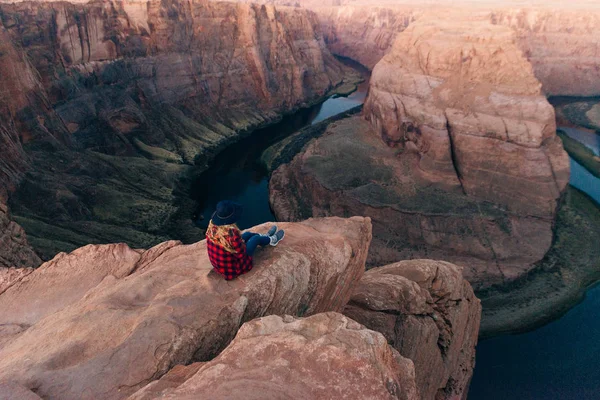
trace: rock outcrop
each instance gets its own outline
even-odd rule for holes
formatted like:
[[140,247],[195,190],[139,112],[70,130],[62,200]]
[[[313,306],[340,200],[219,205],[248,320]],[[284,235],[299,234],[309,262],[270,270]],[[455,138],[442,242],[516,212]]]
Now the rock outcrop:
[[393,49],[375,68],[372,76],[369,97],[365,105],[365,115],[387,144],[419,154],[418,171],[428,180],[457,185],[466,195],[502,205],[512,213],[541,218],[553,218],[558,198],[567,185],[569,177],[568,158],[556,133],[555,115],[552,107],[541,94],[541,84],[536,80],[531,67],[516,45],[514,34],[510,29],[485,23],[471,23],[466,30],[461,22],[440,20],[428,22],[421,20],[412,25],[398,37]]
[[330,312],[319,314],[303,319],[274,316],[263,317],[244,324],[233,341],[217,358],[200,366],[198,372],[175,388],[146,397],[146,388],[131,396],[129,400],[154,399],[196,399],[201,398],[224,399],[272,399],[295,398],[308,400],[353,398],[370,399],[420,399],[415,383],[414,368],[411,361],[401,356],[388,345],[384,337],[339,314]]
[[30,242],[45,260],[52,258],[58,250],[71,251],[87,243],[126,242],[134,247],[148,247],[174,236],[192,242],[200,237],[188,217],[177,214],[189,184],[188,177],[205,169],[208,161],[225,146],[257,127],[276,120],[285,113],[318,100],[343,80],[344,68],[327,50],[315,14],[303,9],[228,3],[135,0],[120,2],[92,2],[84,4],[61,2],[29,2],[0,5],[1,36],[0,81],[9,80],[7,99],[10,109],[7,128],[0,126],[0,141],[13,143],[0,149],[9,166],[0,165],[0,178],[9,173],[13,189],[22,180],[10,202],[11,212],[30,237]]
[[481,306],[468,282],[463,279],[460,268],[447,262],[427,260],[411,260],[369,270],[360,282],[345,310],[344,314],[369,328],[382,333],[391,345],[403,356],[414,361],[417,386],[423,399],[466,399],[475,363],[475,353],[481,314]]
[[370,267],[385,265],[403,259],[425,258],[446,260],[464,267],[465,277],[476,289],[515,279],[533,266],[535,262],[541,259],[552,241],[551,221],[534,218],[521,218],[508,214],[497,206],[476,200],[456,190],[452,191],[438,185],[424,184],[411,170],[419,158],[410,153],[399,158],[397,149],[385,145],[368,122],[358,116],[332,124],[322,137],[309,144],[305,151],[295,157],[291,163],[282,165],[272,175],[270,183],[270,203],[278,219],[292,221],[300,220],[314,216],[337,216],[369,215],[373,222],[373,237],[368,262]]
[[[61,254],[14,284],[0,295],[1,320],[2,336],[7,341],[0,346],[0,381],[13,381],[48,399],[120,399],[128,396],[147,384],[159,378],[175,365],[212,359],[231,341],[242,324],[254,318],[272,314],[309,315],[329,311],[341,311],[347,302],[355,285],[362,275],[371,235],[369,219],[356,217],[348,220],[339,219],[311,220],[297,224],[280,224],[287,232],[284,245],[266,249],[257,254],[253,271],[229,283],[213,272],[207,256],[205,241],[186,246],[176,242],[165,242],[147,251],[131,249],[125,245],[88,246],[68,255]],[[268,225],[254,228],[260,232],[267,231]]]
[[375,236],[369,260],[371,266],[385,265],[402,259],[427,258],[447,260],[464,267],[465,278],[477,289],[511,281],[531,270],[549,249],[552,242],[552,226],[560,197],[568,183],[569,163],[556,132],[553,109],[542,95],[530,65],[516,46],[514,34],[510,29],[486,23],[470,24],[467,32],[461,23],[447,20],[418,20],[399,36],[393,50],[374,69],[364,115],[371,124],[354,118],[331,125],[327,133],[312,143],[287,166],[283,166],[273,174],[270,186],[272,207],[279,219],[292,221],[314,216],[340,215],[369,215],[373,218]]

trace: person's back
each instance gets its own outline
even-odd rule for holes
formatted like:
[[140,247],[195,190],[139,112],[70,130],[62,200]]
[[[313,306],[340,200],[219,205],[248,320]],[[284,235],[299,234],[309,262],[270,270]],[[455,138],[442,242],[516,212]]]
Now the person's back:
[[252,266],[252,257],[257,247],[269,245],[275,246],[284,238],[283,230],[278,231],[276,226],[272,227],[267,235],[261,235],[250,232],[242,233],[235,224],[241,215],[242,207],[238,204],[228,201],[222,201],[217,205],[217,209],[212,217],[206,232],[207,248],[209,259],[215,270],[227,280],[231,280],[251,270]]

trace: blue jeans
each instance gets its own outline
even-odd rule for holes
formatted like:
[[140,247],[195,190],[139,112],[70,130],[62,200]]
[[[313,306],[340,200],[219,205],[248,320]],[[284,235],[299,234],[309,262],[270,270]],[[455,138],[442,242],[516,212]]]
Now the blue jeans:
[[245,232],[242,234],[242,238],[246,244],[246,254],[252,257],[255,251],[258,246],[267,246],[270,242],[270,237],[251,232]]

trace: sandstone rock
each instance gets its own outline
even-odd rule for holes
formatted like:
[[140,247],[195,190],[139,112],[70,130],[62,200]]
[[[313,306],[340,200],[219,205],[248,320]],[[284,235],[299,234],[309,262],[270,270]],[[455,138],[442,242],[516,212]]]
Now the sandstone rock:
[[544,7],[532,8],[500,8],[492,12],[490,20],[494,23],[510,27],[516,31],[519,45],[533,66],[536,77],[542,82],[544,93],[550,96],[600,96],[600,44],[594,39],[600,35],[600,9],[597,3],[578,2],[574,4],[564,3],[560,4],[548,4]]
[[[126,397],[164,374],[174,365],[210,360],[226,346],[243,322],[268,314],[310,315],[326,311],[341,311],[362,274],[371,236],[369,219],[356,217],[348,220],[339,219],[311,220],[298,224],[280,224],[287,232],[285,241],[278,247],[265,249],[257,254],[253,271],[229,283],[213,272],[207,256],[205,241],[186,246],[173,242],[165,243],[147,251],[134,251],[123,245],[89,246],[69,255],[61,255],[0,295],[0,302],[11,305],[24,294],[28,296],[19,313],[1,315],[0,326],[16,325],[22,328],[20,332],[14,332],[10,342],[0,347],[0,380],[12,380],[35,390],[44,399],[118,399]],[[73,294],[65,294],[65,286],[45,285],[39,289],[42,280],[48,282],[57,281],[66,275],[72,275],[70,284],[78,288]],[[42,315],[36,314],[41,300],[45,301]],[[256,227],[258,232],[266,232],[268,225]]]
[[334,54],[352,59],[372,70],[376,65],[391,48],[398,33],[402,32],[414,21],[420,17],[423,12],[419,7],[414,5],[402,7],[379,7],[372,5],[330,7],[314,8],[320,19],[325,40],[330,51]]
[[460,268],[447,262],[427,260],[411,260],[398,263],[368,271],[360,282],[344,312],[348,316],[369,328],[383,333],[388,341],[401,355],[414,361],[417,386],[423,399],[466,399],[475,363],[475,352],[481,315],[481,305],[467,281],[463,280]]
[[393,49],[374,69],[364,115],[370,126],[354,118],[331,125],[328,133],[316,140],[290,163],[274,173],[270,185],[272,207],[280,220],[299,220],[313,216],[367,215],[373,218],[375,238],[369,260],[371,266],[384,265],[398,260],[414,258],[435,258],[457,263],[465,268],[465,277],[477,289],[512,281],[534,268],[552,245],[552,226],[560,198],[569,180],[569,160],[556,133],[553,109],[542,95],[531,66],[518,49],[514,33],[509,28],[472,20],[467,31],[463,22],[449,19],[432,20],[423,18],[410,25],[397,39]]
[[568,183],[569,175],[568,157],[556,135],[554,110],[541,94],[541,84],[536,80],[531,67],[516,45],[514,35],[510,29],[485,23],[469,25],[468,30],[463,29],[463,23],[443,20],[431,21],[419,20],[398,36],[393,50],[374,68],[369,97],[365,105],[365,115],[387,143],[419,153],[419,168],[426,177],[456,179],[467,195],[499,204],[516,214],[545,218],[554,218],[559,197]]
[[357,398],[364,399],[418,399],[412,362],[401,356],[387,344],[384,337],[337,313],[329,312],[302,319],[274,316],[263,317],[244,324],[231,344],[218,357],[202,366],[197,373],[177,388],[154,398],[169,399],[193,399],[202,398],[225,399],[282,399],[286,398],[317,399]]
[[272,174],[269,188],[271,206],[279,220],[297,221],[314,216],[339,216],[368,215],[372,219],[374,236],[369,255],[368,263],[370,267],[385,265],[404,259],[425,258],[445,260],[463,266],[465,278],[477,289],[504,282],[512,281],[533,268],[535,263],[542,258],[552,242],[552,220],[524,217],[507,212],[502,207],[464,195],[453,181],[433,184],[419,173],[420,156],[415,152],[399,152],[383,143],[368,122],[357,116],[331,124],[324,135],[310,143],[305,151],[295,157],[291,163],[283,165]]

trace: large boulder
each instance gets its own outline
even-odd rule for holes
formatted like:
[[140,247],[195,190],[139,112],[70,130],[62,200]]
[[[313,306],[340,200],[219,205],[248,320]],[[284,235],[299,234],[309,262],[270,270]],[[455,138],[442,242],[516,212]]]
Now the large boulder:
[[153,397],[146,397],[144,389],[132,396],[129,400],[152,399],[197,399],[201,398],[222,399],[304,399],[309,400],[355,398],[359,399],[420,399],[415,383],[414,368],[411,361],[401,356],[389,346],[382,335],[368,329],[340,314],[328,312],[301,319],[291,317],[269,316],[254,320],[243,325],[232,343],[215,359],[201,366],[197,373],[175,388],[160,392]]
[[410,260],[371,270],[367,272],[360,282],[344,312],[348,316],[369,328],[381,332],[392,346],[403,356],[414,361],[417,385],[423,399],[466,399],[475,363],[475,352],[481,315],[481,305],[468,282],[463,279],[460,268],[447,262],[428,260]]
[[[355,285],[362,275],[371,235],[370,219],[356,217],[348,220],[335,218],[280,225],[287,233],[284,242],[275,248],[263,249],[255,256],[253,271],[232,281],[226,281],[213,271],[207,256],[205,241],[186,246],[176,242],[167,242],[146,251],[134,251],[123,245],[89,246],[45,264],[0,294],[0,309],[17,308],[0,316],[0,325],[5,328],[14,327],[11,339],[0,348],[0,380],[11,380],[34,390],[45,399],[121,399],[162,376],[174,365],[212,359],[227,345],[244,321],[271,314],[309,315],[326,311],[341,311],[347,302]],[[262,225],[254,229],[264,233],[270,226]]]

